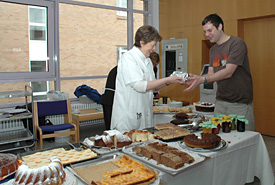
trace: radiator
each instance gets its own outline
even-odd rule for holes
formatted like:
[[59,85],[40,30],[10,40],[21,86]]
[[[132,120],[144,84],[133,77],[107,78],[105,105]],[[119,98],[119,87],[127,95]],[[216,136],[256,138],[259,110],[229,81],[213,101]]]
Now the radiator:
[[[76,110],[80,110],[93,108],[97,108],[98,110],[102,110],[102,106],[101,105],[96,103],[88,104],[77,103],[73,103],[71,104],[72,112],[74,112]],[[58,115],[60,116],[48,116],[47,119],[52,120],[50,121],[54,124],[60,124],[64,123],[64,116]],[[103,119],[96,119],[98,120],[93,120],[81,122],[79,123],[81,127],[82,126],[89,125],[98,123],[103,122]]]
[[24,128],[23,122],[20,120],[10,120],[6,121],[1,121],[0,128],[0,129],[4,131],[5,129],[5,131],[17,129],[21,129]]
[[[24,128],[23,122],[20,120],[10,120],[6,121],[1,121],[0,124],[0,132],[3,131],[13,130],[18,129]],[[100,110],[102,110],[102,106],[99,104],[94,103],[90,104],[74,103],[71,104],[72,110],[73,113],[76,110],[88,109],[92,108],[96,108]],[[47,119],[52,120],[50,121],[54,124],[60,124],[64,123],[64,116],[60,115],[61,116],[48,116]],[[92,120],[88,121],[80,122],[80,126],[89,125],[103,122],[103,119],[100,119],[96,120]]]

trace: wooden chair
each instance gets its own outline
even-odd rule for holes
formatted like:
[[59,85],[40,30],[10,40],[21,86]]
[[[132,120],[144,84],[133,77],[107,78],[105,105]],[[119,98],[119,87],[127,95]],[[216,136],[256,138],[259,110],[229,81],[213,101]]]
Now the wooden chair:
[[[71,144],[74,137],[76,143],[80,141],[77,141],[78,135],[77,136],[78,131],[77,130],[78,128],[73,124],[72,119],[71,105],[70,100],[61,100],[59,101],[48,101],[34,102],[34,109],[33,113],[34,113],[35,135],[36,140],[37,138],[37,134],[39,134],[40,138],[40,149],[43,149],[43,139],[48,138],[52,138],[60,136],[64,136],[68,135],[70,136],[70,140]],[[40,116],[52,116],[55,115],[64,115],[64,122],[66,123],[61,124],[47,125],[39,126],[39,120],[38,122]],[[50,134],[43,134],[43,132],[50,132],[66,130],[69,129],[71,130],[69,131]],[[37,140],[35,143],[35,150],[37,150]]]

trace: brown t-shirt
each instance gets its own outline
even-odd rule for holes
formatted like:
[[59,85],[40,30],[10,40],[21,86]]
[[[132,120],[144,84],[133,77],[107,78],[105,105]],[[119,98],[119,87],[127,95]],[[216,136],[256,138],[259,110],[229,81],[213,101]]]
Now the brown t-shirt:
[[237,37],[231,36],[227,41],[220,45],[214,45],[210,50],[210,67],[213,67],[215,73],[216,72],[225,68],[227,63],[237,64],[238,66],[231,78],[222,80],[217,82],[218,88],[216,96],[216,99],[233,103],[235,102],[240,103],[251,103],[253,99],[253,87],[252,80],[247,52],[247,47],[245,43],[241,38]]

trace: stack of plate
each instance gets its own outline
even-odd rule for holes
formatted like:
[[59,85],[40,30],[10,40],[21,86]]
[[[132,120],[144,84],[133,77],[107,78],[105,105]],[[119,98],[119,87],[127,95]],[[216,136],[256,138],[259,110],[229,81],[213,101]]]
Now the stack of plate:
[[173,101],[168,104],[169,107],[180,108],[182,107],[182,102],[179,102]]

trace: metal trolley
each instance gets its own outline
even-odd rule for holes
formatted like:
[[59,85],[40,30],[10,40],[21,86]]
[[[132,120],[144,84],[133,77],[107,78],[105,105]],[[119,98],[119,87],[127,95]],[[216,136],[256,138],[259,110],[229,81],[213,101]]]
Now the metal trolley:
[[[18,98],[22,97],[25,98],[25,103],[26,109],[21,109],[9,108],[0,110],[0,152],[5,152],[13,150],[22,149],[29,151],[34,144],[35,140],[34,135],[32,131],[34,131],[34,125],[30,123],[32,119],[33,115],[28,109],[28,105],[30,102],[32,107],[33,99],[33,94],[32,89],[29,85],[25,85],[25,89],[20,91],[12,91],[0,92],[0,99],[14,98]],[[25,126],[21,123],[22,120],[26,120]]]

